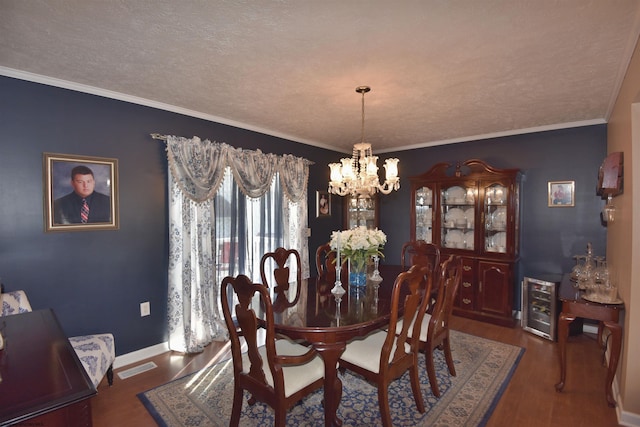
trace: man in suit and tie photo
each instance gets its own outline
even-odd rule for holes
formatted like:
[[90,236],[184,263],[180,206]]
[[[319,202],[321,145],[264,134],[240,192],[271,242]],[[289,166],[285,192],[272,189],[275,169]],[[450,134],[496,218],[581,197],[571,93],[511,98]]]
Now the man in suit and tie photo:
[[54,224],[76,224],[109,223],[111,220],[111,203],[110,196],[95,191],[95,187],[96,183],[93,171],[89,167],[82,165],[74,167],[71,171],[71,182],[72,192],[64,196],[54,200]]

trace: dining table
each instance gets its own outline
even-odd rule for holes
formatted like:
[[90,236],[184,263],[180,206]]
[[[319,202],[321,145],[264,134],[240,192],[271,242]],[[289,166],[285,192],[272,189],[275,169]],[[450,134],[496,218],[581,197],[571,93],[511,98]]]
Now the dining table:
[[355,287],[347,283],[340,283],[345,292],[339,299],[332,293],[335,283],[329,282],[321,277],[304,278],[300,286],[277,292],[272,297],[276,333],[306,343],[314,348],[323,360],[325,369],[324,384],[324,398],[325,426],[342,426],[342,421],[337,414],[342,395],[342,383],[338,375],[338,362],[349,341],[364,336],[387,325],[390,321],[391,307],[391,295],[395,279],[403,269],[398,265],[380,265],[379,270],[382,280],[372,280],[368,273],[366,287]]

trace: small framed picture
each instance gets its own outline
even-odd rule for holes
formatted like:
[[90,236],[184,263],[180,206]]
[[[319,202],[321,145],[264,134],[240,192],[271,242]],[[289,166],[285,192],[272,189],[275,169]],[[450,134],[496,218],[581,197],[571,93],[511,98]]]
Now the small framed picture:
[[46,232],[63,231],[113,230],[119,228],[118,211],[118,159],[61,154],[43,153],[44,216]]
[[320,218],[323,217],[331,217],[331,195],[326,191],[316,191],[316,217]]
[[548,207],[571,207],[575,206],[575,181],[550,181],[548,184]]

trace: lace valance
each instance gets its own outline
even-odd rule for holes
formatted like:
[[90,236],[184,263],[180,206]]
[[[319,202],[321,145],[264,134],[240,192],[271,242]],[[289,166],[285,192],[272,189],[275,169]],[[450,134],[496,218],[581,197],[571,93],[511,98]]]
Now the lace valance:
[[202,202],[214,197],[223,180],[225,167],[229,166],[240,189],[247,196],[253,198],[261,197],[269,188],[277,171],[286,197],[293,202],[299,202],[306,194],[310,160],[287,154],[282,156],[232,147],[224,143],[213,142],[195,137],[190,139],[176,136],[166,136],[166,146],[169,168],[180,188],[189,198],[196,202]]

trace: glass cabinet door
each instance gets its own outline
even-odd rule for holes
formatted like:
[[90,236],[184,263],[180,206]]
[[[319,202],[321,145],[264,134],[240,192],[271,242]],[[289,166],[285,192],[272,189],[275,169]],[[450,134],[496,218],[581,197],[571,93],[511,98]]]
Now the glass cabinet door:
[[440,215],[440,229],[441,245],[444,247],[474,251],[475,247],[475,227],[476,213],[475,204],[477,196],[477,188],[475,183],[467,183],[458,185],[444,186],[440,189],[441,210]]
[[484,188],[484,200],[483,209],[485,222],[484,233],[484,247],[486,252],[501,253],[506,253],[508,250],[507,244],[508,217],[508,187],[501,184],[492,184]]
[[374,229],[378,227],[378,221],[376,209],[376,205],[377,199],[368,197],[356,197],[348,196],[345,198],[346,204],[346,229],[351,229],[360,226],[364,226],[370,229]]
[[416,224],[415,236],[416,240],[423,240],[429,243],[433,243],[433,205],[434,201],[432,188],[425,186],[416,189],[414,202],[415,206]]

